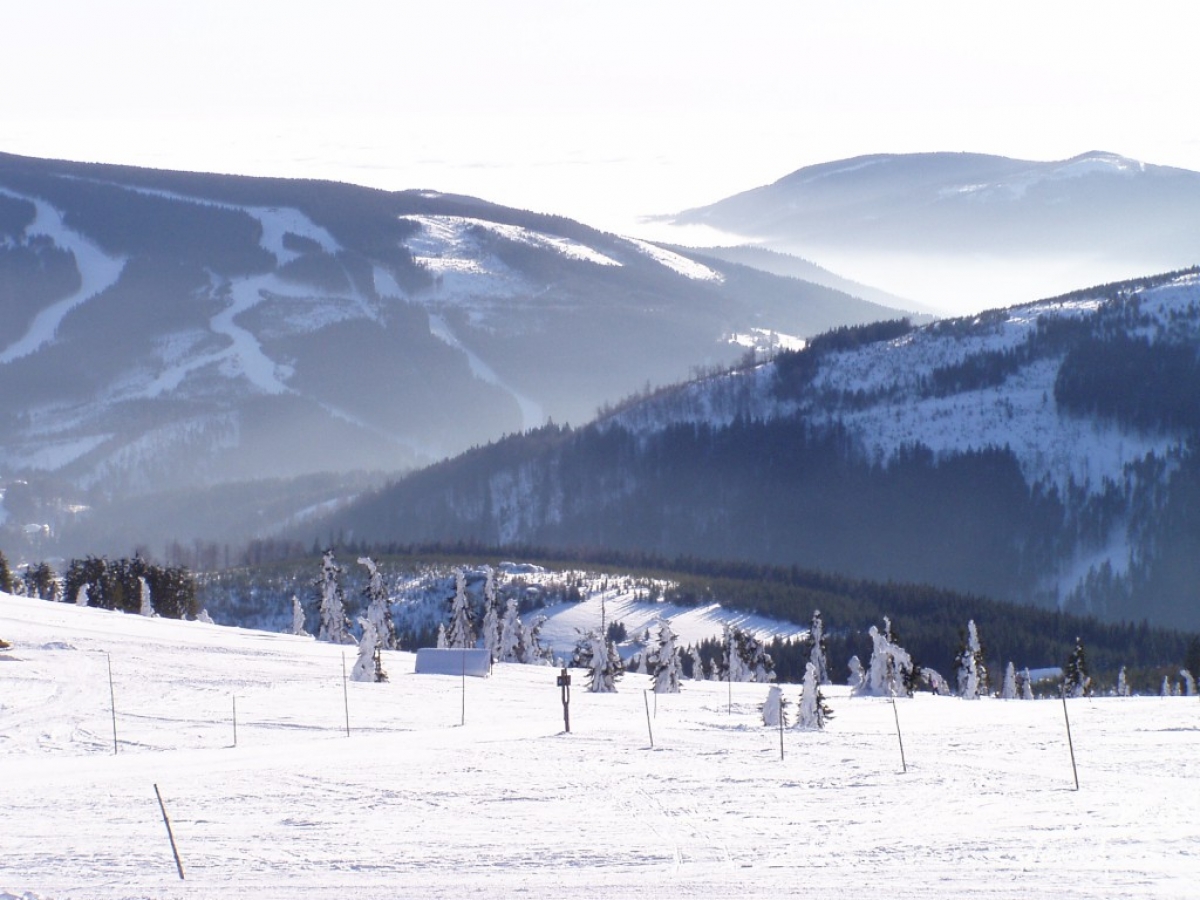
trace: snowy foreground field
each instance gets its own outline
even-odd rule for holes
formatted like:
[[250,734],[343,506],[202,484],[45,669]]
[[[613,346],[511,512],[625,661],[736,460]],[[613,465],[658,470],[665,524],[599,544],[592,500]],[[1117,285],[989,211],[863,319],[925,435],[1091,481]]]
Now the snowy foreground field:
[[[487,680],[414,674],[411,654],[387,654],[388,684],[342,684],[342,648],[288,636],[141,617],[0,595],[0,637],[12,643],[0,661],[0,898],[238,898],[543,897],[812,897],[1194,898],[1200,887],[1200,701],[1176,698],[1073,700],[1069,707],[1081,787],[1075,792],[1061,703],[918,697],[897,702],[908,766],[903,773],[892,705],[828,689],[836,717],[824,733],[786,732],[781,761],[779,732],[759,724],[765,685],[733,684],[704,683],[687,683],[681,695],[644,695],[645,676],[626,676],[617,695],[587,695],[577,671],[567,735],[553,669],[501,664]],[[157,783],[172,823],[186,880],[179,879],[155,793]],[[114,755],[108,672],[111,659],[119,752]]]

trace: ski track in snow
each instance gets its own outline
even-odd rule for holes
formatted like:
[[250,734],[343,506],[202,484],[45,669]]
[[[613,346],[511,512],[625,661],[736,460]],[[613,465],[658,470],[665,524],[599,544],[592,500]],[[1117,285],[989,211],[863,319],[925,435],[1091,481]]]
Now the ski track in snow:
[[506,384],[491,367],[458,340],[443,316],[429,312],[430,332],[437,338],[466,356],[471,370],[475,377],[504,391],[513,397],[520,409],[524,428],[528,430],[541,426],[545,421],[544,410],[536,401]]
[[32,354],[53,340],[62,321],[70,311],[111,287],[119,278],[126,262],[124,258],[108,256],[96,245],[66,226],[59,211],[43,200],[22,195],[0,188],[0,192],[10,197],[27,200],[36,206],[36,218],[26,232],[50,237],[58,247],[71,251],[74,255],[81,279],[81,286],[75,293],[38,312],[26,333],[0,352],[0,366]]
[[264,289],[277,289],[282,286],[274,275],[263,275],[235,280],[229,285],[233,302],[210,320],[210,327],[215,332],[230,339],[230,347],[220,353],[230,373],[243,375],[253,384],[266,394],[282,394],[290,390],[280,377],[279,367],[266,354],[257,338],[249,331],[236,323],[236,318],[262,301]]
[[[245,896],[312,900],[551,896],[568,900],[635,894],[668,898],[852,896],[871,885],[914,900],[1069,898],[1177,900],[1193,897],[1200,853],[1195,735],[1200,732],[1200,705],[1193,697],[1071,700],[1070,716],[1081,789],[1074,792],[1061,703],[918,697],[895,704],[826,688],[835,716],[825,732],[785,732],[782,761],[779,731],[759,724],[766,685],[686,682],[680,695],[644,695],[645,676],[625,676],[616,694],[590,695],[575,671],[569,736],[564,733],[555,668],[500,664],[487,680],[414,675],[412,654],[384,652],[388,684],[342,684],[343,647],[283,635],[164,620],[0,595],[0,632],[14,647],[0,653],[0,798],[7,824],[0,832],[0,894],[44,900]],[[187,880],[177,876],[153,786],[160,788]],[[111,659],[119,753],[113,755],[108,666]],[[894,716],[903,728],[907,773],[901,772]]]
[[334,254],[343,249],[327,230],[316,224],[300,210],[288,207],[268,207],[246,206],[159,190],[111,182],[103,182],[108,185],[142,195],[158,197],[174,201],[247,213],[258,221],[263,230],[260,242],[261,247],[274,255],[280,265],[298,258],[301,254],[284,246],[283,240],[285,233],[290,232],[317,242],[325,253]]

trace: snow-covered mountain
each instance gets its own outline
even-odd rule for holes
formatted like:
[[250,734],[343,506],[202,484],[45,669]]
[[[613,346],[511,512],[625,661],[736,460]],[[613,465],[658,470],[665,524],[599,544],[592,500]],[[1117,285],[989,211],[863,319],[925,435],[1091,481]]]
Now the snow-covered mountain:
[[1200,487],[1200,399],[1200,275],[1190,271],[919,327],[900,321],[834,331],[772,361],[680,385],[613,412],[581,430],[545,431],[477,451],[410,477],[361,501],[324,524],[370,540],[476,539],[486,543],[594,547],[797,565],[867,577],[928,582],[1013,600],[1090,611],[1110,619],[1149,619],[1185,627],[1200,625],[1193,589],[1200,558],[1200,524],[1191,498]]
[[585,421],[604,402],[683,377],[696,366],[727,363],[745,353],[746,342],[766,344],[895,313],[841,292],[596,231],[577,223],[427,191],[390,193],[331,183],[226,177],[0,157],[0,479],[56,480],[99,495],[130,494],[329,471],[401,470],[546,421]]
[[1090,152],[1064,161],[1036,162],[970,153],[879,154],[806,167],[769,184],[678,215],[678,224],[703,223],[811,260],[890,291],[961,313],[1033,299],[1087,284],[1105,283],[1150,272],[1179,269],[1200,262],[1200,173],[1147,164],[1107,152]]

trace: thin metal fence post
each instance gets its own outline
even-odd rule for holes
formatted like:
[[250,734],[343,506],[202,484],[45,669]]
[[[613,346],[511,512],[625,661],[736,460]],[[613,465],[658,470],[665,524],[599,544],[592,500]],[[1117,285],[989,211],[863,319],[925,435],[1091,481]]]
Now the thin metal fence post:
[[162,816],[168,835],[173,855],[177,868],[179,879],[184,880],[184,872],[173,834],[173,831],[157,784],[155,782],[154,789]]
[[105,653],[107,661],[108,675],[110,691],[110,705],[112,724],[114,756],[118,754],[118,747],[117,728],[115,710],[115,692],[113,680],[111,661],[111,655],[106,651]]
[[350,737],[350,724],[348,706],[348,694],[347,677],[345,655],[343,650],[342,657],[343,691],[344,697],[345,719],[345,724],[346,736]]
[[907,768],[901,731],[896,703],[894,693],[890,698],[893,709],[897,730],[897,734],[899,743],[899,747],[902,761],[902,769],[905,774],[907,772]]
[[1064,717],[1065,721],[1074,780],[1075,790],[1079,791],[1079,783],[1070,725],[1067,707],[1066,687],[1064,683],[1062,694]]

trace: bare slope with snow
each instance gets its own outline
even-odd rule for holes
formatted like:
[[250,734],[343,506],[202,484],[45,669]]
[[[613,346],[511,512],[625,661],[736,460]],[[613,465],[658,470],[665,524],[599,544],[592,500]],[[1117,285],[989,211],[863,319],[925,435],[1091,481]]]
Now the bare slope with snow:
[[[966,701],[925,695],[896,704],[828,689],[836,716],[826,731],[784,733],[760,725],[765,686],[687,682],[679,695],[642,695],[647,678],[626,676],[616,695],[588,695],[575,672],[570,734],[564,734],[555,669],[500,665],[488,680],[413,675],[411,655],[386,653],[387,684],[342,684],[342,648],[299,638],[139,617],[0,595],[0,634],[14,645],[0,654],[0,805],[0,892],[43,899],[252,897],[360,898],[554,895],[569,900],[619,894],[689,897],[855,896],[875,886],[891,895],[931,900],[981,893],[998,898],[1185,898],[1193,896],[1200,855],[1194,736],[1200,732],[1200,705],[1193,699],[1094,699],[1069,702],[1081,790],[1074,787],[1060,702]],[[170,817],[186,880],[177,874],[153,790],[157,784]],[[108,669],[111,658],[119,752],[113,755]],[[896,714],[903,729],[906,772],[896,742]]]

